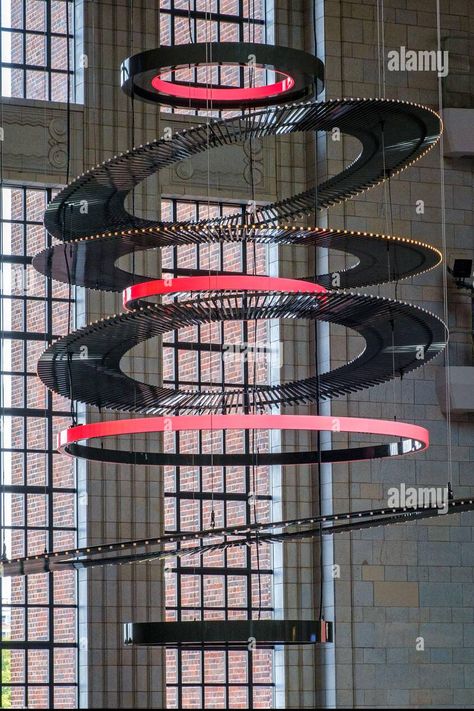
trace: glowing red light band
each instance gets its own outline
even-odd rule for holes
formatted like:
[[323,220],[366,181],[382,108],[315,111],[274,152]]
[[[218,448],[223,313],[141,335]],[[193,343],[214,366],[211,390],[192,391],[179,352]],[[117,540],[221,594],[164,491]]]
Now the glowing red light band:
[[338,432],[377,435],[413,440],[419,443],[418,452],[429,447],[429,433],[425,428],[403,422],[360,418],[306,415],[244,414],[208,414],[206,415],[188,415],[164,417],[154,417],[107,421],[75,426],[62,431],[58,436],[58,449],[64,452],[66,447],[79,441],[128,435],[164,432],[233,430],[257,430],[262,429],[275,430],[331,431]]
[[294,279],[262,276],[242,275],[211,275],[209,276],[182,277],[165,280],[155,280],[141,283],[128,287],[123,293],[123,303],[126,308],[135,301],[148,297],[172,293],[200,291],[217,291],[231,290],[275,292],[310,293],[326,293],[326,289],[318,284]]
[[284,94],[291,90],[295,84],[294,79],[290,76],[284,74],[284,79],[275,83],[257,87],[237,88],[232,88],[226,89],[222,88],[200,87],[162,80],[160,75],[155,76],[151,82],[153,88],[161,94],[189,100],[194,100],[214,102],[236,102],[240,101],[244,102],[269,98]]

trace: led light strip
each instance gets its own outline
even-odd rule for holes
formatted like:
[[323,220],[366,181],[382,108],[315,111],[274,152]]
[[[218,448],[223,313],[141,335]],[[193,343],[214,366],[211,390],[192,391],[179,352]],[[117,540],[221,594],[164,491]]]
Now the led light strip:
[[[159,247],[224,242],[287,245],[332,249],[353,256],[356,262],[349,267],[337,270],[337,280],[334,273],[318,275],[315,281],[326,287],[345,289],[380,284],[424,273],[436,267],[442,260],[441,252],[428,244],[411,238],[358,231],[276,224],[268,227],[252,227],[248,225],[219,226],[182,223],[160,223],[153,227],[108,232],[64,243],[55,244],[34,256],[33,265],[39,272],[56,280],[92,289],[120,291],[132,284],[148,281],[150,277],[125,271],[114,264],[119,258],[142,251]],[[387,260],[387,250],[390,255],[390,269]]]
[[[441,509],[438,505],[373,509],[356,512],[346,512],[326,516],[271,522],[264,524],[244,525],[190,532],[165,534],[159,537],[110,543],[69,550],[49,552],[4,562],[1,570],[4,577],[45,572],[61,569],[72,569],[149,562],[177,557],[188,557],[205,553],[210,551],[262,543],[280,543],[291,540],[310,539],[325,535],[330,535],[364,529],[406,523],[410,521],[460,513],[474,510],[474,500],[469,498],[449,499]],[[215,543],[207,543],[185,547],[189,544],[220,538],[226,539]],[[306,526],[303,530],[289,531],[285,529]],[[158,545],[167,547],[159,550],[149,550]],[[147,548],[148,551],[136,552],[140,548]],[[169,548],[172,542],[178,547]],[[132,554],[127,554],[127,550],[133,550]],[[114,552],[121,555],[111,556]]]
[[[139,301],[139,308],[93,323],[57,340],[43,354],[38,363],[38,374],[47,387],[61,395],[97,407],[154,415],[174,414],[178,407],[182,413],[231,412],[241,411],[244,401],[262,410],[274,406],[313,403],[318,396],[323,399],[350,393],[387,381],[423,366],[444,348],[447,336],[443,322],[434,315],[418,307],[385,298],[338,291],[325,291],[313,284],[298,287],[295,281],[291,281],[291,291],[275,291],[268,288],[272,282],[266,277],[258,277],[267,285],[267,290],[231,289],[217,289],[199,293],[199,297],[167,304],[148,304]],[[139,382],[121,370],[123,356],[141,342],[179,328],[210,322],[293,318],[329,321],[354,330],[365,339],[365,347],[358,356],[347,364],[321,375],[317,385],[315,375],[301,380],[268,385],[258,384],[248,392],[242,384],[224,390],[183,388],[177,389]],[[181,281],[172,279],[170,288],[174,289]]]
[[[124,205],[127,196],[135,186],[161,169],[216,147],[243,143],[250,138],[319,131],[331,132],[336,125],[342,132],[359,140],[362,146],[361,153],[351,165],[317,187],[318,208],[322,209],[350,199],[401,172],[432,149],[439,139],[441,124],[439,116],[431,109],[414,103],[384,99],[335,99],[322,102],[312,102],[275,107],[241,118],[222,119],[176,132],[170,140],[162,139],[137,147],[114,157],[84,173],[62,190],[48,206],[45,215],[45,225],[50,234],[65,242],[97,234],[120,233],[125,230],[156,228],[158,223],[129,214]],[[315,188],[272,204],[256,207],[252,227],[271,226],[314,211]],[[201,221],[199,227],[211,229],[227,228],[242,223],[242,214],[236,214]],[[81,204],[88,204],[88,214],[76,214]],[[385,161],[382,149],[385,144]]]
[[184,99],[187,105],[193,104],[195,100],[199,102],[208,101],[215,105],[229,106],[236,102],[241,106],[250,102],[255,102],[257,106],[259,101],[278,97],[283,94],[287,94],[295,85],[294,79],[290,76],[286,75],[284,79],[274,83],[262,86],[239,89],[205,88],[165,80],[159,75],[150,80],[152,87],[161,95],[178,99]]
[[141,283],[128,287],[123,294],[123,304],[125,308],[132,309],[140,299],[161,295],[176,293],[184,294],[202,291],[245,291],[303,293],[326,293],[326,289],[318,284],[296,279],[264,276],[244,275],[210,275],[206,276],[183,277],[155,280]]
[[[292,101],[313,96],[315,84],[319,93],[323,86],[323,64],[319,59],[303,51],[262,43],[244,42],[234,43],[230,42],[198,43],[173,46],[165,46],[140,53],[126,59],[121,65],[122,87],[126,94],[151,102],[196,109],[212,106],[213,110],[263,106],[280,101]],[[245,67],[263,68],[284,76],[283,80],[271,84],[239,88],[218,88],[214,86],[198,86],[194,83],[177,81],[163,81],[163,74],[185,67],[198,68],[211,66],[210,57],[213,65],[227,65]],[[256,60],[251,63],[252,56]]]
[[320,454],[324,462],[347,461],[398,456],[426,449],[429,445],[429,435],[427,429],[403,422],[360,418],[307,415],[240,414],[236,415],[209,414],[140,418],[106,421],[72,427],[62,431],[58,437],[58,448],[61,452],[91,460],[150,465],[185,466],[190,462],[195,466],[250,466],[255,460],[254,454],[191,454],[160,452],[140,452],[103,449],[79,444],[80,442],[113,437],[169,432],[193,431],[268,430],[325,431],[377,435],[400,438],[400,440],[389,444],[326,450],[319,452],[259,453],[259,465],[318,462]]

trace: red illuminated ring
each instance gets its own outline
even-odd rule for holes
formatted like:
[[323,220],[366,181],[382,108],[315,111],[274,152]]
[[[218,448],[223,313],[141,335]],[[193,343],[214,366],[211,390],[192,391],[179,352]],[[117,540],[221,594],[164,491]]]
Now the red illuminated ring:
[[107,421],[71,427],[58,434],[58,450],[64,453],[93,460],[119,463],[180,466],[236,466],[313,463],[320,461],[318,451],[259,454],[256,462],[255,454],[221,454],[151,453],[111,450],[78,444],[82,441],[139,434],[190,431],[266,430],[327,431],[387,436],[401,439],[390,444],[323,450],[321,454],[321,462],[350,461],[397,456],[423,450],[429,446],[429,433],[425,428],[403,422],[360,418],[305,415],[241,414],[234,415],[209,414],[163,417],[154,417]]
[[260,100],[274,97],[278,98],[292,89],[295,83],[291,76],[286,75],[283,80],[271,84],[255,87],[228,89],[216,88],[198,87],[187,84],[172,82],[164,80],[158,75],[152,79],[151,84],[161,95],[175,97],[188,101],[212,102],[213,105],[217,102],[235,102],[244,103],[253,102],[258,103]]
[[232,275],[211,275],[207,276],[185,277],[174,278],[167,280],[155,280],[141,283],[128,287],[123,293],[123,306],[129,309],[135,305],[138,300],[149,297],[173,293],[183,293],[201,291],[250,291],[304,293],[326,293],[326,289],[318,284],[294,279],[262,276]]
[[[140,53],[126,59],[121,66],[122,88],[128,95],[152,102],[195,109],[208,109],[211,103],[214,110],[224,109],[267,106],[310,98],[322,91],[324,71],[322,62],[315,56],[300,50],[266,44],[246,42],[220,42],[216,43],[197,43],[173,46],[165,46]],[[252,66],[268,70],[285,78],[274,83],[256,87],[223,88],[161,79],[164,73],[184,67],[200,67],[209,65]]]

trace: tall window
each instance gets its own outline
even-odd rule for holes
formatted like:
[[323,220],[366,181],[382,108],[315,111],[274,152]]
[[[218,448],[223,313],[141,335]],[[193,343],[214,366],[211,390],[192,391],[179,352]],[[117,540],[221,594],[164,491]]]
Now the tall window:
[[[160,9],[160,45],[174,45],[197,42],[265,42],[265,0],[161,0]],[[163,79],[197,83],[204,85],[212,83],[221,86],[249,86],[252,81],[259,83],[266,70],[227,65],[223,67],[180,68],[167,75],[163,74]],[[176,109],[174,113],[198,113],[187,109]],[[170,110],[163,106],[161,110]]]
[[160,31],[160,43],[164,45],[173,45],[187,43],[191,41],[200,42],[230,42],[248,41],[255,42],[263,42],[265,31],[265,0],[161,0]]
[[73,83],[71,79],[73,67],[73,24],[74,4],[73,0],[1,0],[0,63],[0,95],[5,96],[63,102],[67,101],[68,85],[70,89],[70,98],[73,99]]
[[[0,193],[0,386],[1,402],[0,441],[1,496],[0,517],[1,546],[8,559],[41,553],[45,550],[69,548],[75,545],[76,529],[74,467],[70,459],[56,452],[55,434],[70,423],[69,403],[48,391],[36,375],[36,362],[41,353],[53,339],[67,332],[71,311],[71,302],[67,287],[47,279],[36,272],[31,265],[31,256],[52,242],[42,224],[45,207],[51,196],[51,191],[21,187],[4,187]],[[65,571],[13,578],[0,578],[1,606],[1,660],[0,683],[2,708],[74,708],[76,704],[76,583],[74,572]]]
[[[271,551],[268,544],[210,553],[191,559],[179,558],[169,562],[166,569],[167,620],[264,619],[272,616],[272,580]],[[267,323],[226,321],[173,332],[164,337],[164,385],[189,389],[216,389],[246,386],[251,389],[254,383],[268,382],[269,347]],[[198,530],[208,528],[270,521],[270,478],[268,468],[258,466],[258,455],[255,467],[165,467],[165,527],[171,531]],[[248,649],[222,651],[166,651],[167,707],[174,708],[271,708],[273,699],[271,650],[254,649],[250,639]],[[265,273],[265,248],[220,243],[210,246],[187,246],[163,249],[163,270],[165,274],[178,275],[215,270],[238,273]],[[261,432],[254,440],[250,434],[236,431],[213,436],[209,433],[168,433],[164,446],[167,451],[194,452],[267,452],[269,443],[267,433]],[[170,200],[162,200],[162,218],[168,220],[194,220],[236,212],[236,205]]]
[[[253,547],[206,554],[191,560],[180,558],[170,561],[166,569],[166,606],[168,620],[263,619],[272,616],[272,583],[271,552],[268,546]],[[267,382],[267,323],[225,322],[173,332],[164,339],[164,384],[189,389],[218,389],[238,386],[251,388],[254,382]],[[168,530],[190,530],[270,520],[270,480],[268,468],[256,467],[165,467],[165,525]],[[273,698],[273,658],[271,650],[256,650],[250,645],[249,649],[214,651],[168,650],[166,660],[167,706],[171,708],[271,708]],[[265,40],[265,0],[160,0],[160,43],[165,46],[193,42],[261,42]],[[163,272],[177,276],[209,270],[224,270],[228,272],[265,273],[265,250],[222,244],[163,249]],[[263,432],[254,440],[248,433],[228,432],[219,436],[204,432],[198,435],[191,433],[167,434],[166,449],[185,452],[241,452],[268,451],[268,440]],[[170,77],[179,81],[226,86],[244,86],[260,78],[243,67],[180,68]],[[162,217],[166,220],[190,220],[235,213],[236,205],[180,200],[162,200]],[[177,113],[196,113],[185,109],[177,109]]]

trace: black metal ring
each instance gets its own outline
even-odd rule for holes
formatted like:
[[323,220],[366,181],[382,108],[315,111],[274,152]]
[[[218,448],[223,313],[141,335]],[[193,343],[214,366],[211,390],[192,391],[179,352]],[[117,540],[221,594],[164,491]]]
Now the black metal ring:
[[[200,555],[204,552],[253,544],[272,543],[317,538],[321,536],[398,524],[470,511],[474,509],[473,499],[448,499],[441,508],[433,503],[412,508],[403,507],[374,509],[338,513],[327,516],[271,522],[255,525],[231,527],[223,529],[163,534],[157,538],[115,542],[65,551],[50,552],[6,561],[0,566],[5,577],[63,570],[129,564],[133,562],[143,563],[177,556]],[[289,532],[288,527],[313,525],[313,527]],[[197,542],[195,547],[180,547],[180,542]],[[207,540],[222,537],[224,541],[208,544]],[[162,545],[159,550],[148,550],[155,545]],[[170,548],[170,544],[175,544],[177,548]],[[273,529],[283,529],[280,533]],[[144,547],[148,551],[138,551]]]
[[[131,285],[148,281],[153,278],[126,271],[116,265],[117,259],[145,250],[167,246],[223,242],[240,243],[246,240],[251,243],[304,246],[331,249],[351,255],[357,259],[357,263],[332,273],[319,275],[306,281],[315,281],[324,287],[349,289],[395,281],[429,271],[441,261],[441,253],[429,244],[408,238],[325,228],[294,228],[290,226],[275,228],[257,228],[203,229],[193,225],[177,223],[171,226],[163,222],[160,228],[143,232],[139,230],[123,231],[119,237],[106,235],[57,244],[40,252],[33,259],[33,267],[41,273],[58,281],[93,289],[121,291]],[[192,269],[192,275],[209,274],[209,270]],[[180,270],[174,270],[175,277]],[[191,270],[181,270],[186,274]]]
[[98,462],[120,464],[179,467],[190,466],[199,467],[266,466],[314,464],[319,463],[331,463],[377,459],[400,456],[407,453],[416,451],[420,448],[419,443],[411,439],[386,444],[323,450],[320,454],[317,450],[292,452],[248,454],[224,454],[220,453],[204,454],[171,453],[163,452],[138,452],[127,450],[110,449],[78,444],[71,444],[64,447],[64,452],[74,457]]
[[[163,168],[213,148],[243,142],[247,139],[314,131],[331,131],[335,127],[359,140],[362,147],[357,159],[338,174],[312,189],[272,204],[256,207],[253,222],[258,226],[267,226],[314,211],[315,199],[320,210],[352,197],[382,182],[405,168],[430,150],[439,139],[440,119],[433,110],[408,102],[378,99],[344,99],[315,103],[295,104],[253,113],[249,116],[218,120],[175,133],[170,140],[161,139],[133,149],[106,161],[78,177],[59,193],[48,206],[45,215],[45,227],[51,235],[64,242],[97,235],[120,236],[122,232],[137,229],[158,231],[163,223],[131,215],[124,207],[125,199],[134,187]],[[242,223],[242,214],[236,214],[197,223],[193,227],[211,230],[233,226]]]
[[[121,66],[122,89],[129,96],[134,96],[149,102],[196,109],[236,109],[274,105],[308,98],[314,95],[315,84],[317,95],[323,90],[324,65],[318,58],[301,50],[266,44],[246,42],[220,42],[218,43],[197,43],[172,46],[164,46],[136,54],[124,60]],[[254,66],[290,75],[294,83],[292,87],[280,94],[253,100],[246,100],[241,97],[225,101],[174,97],[157,91],[151,84],[154,77],[164,71],[184,66],[193,66],[213,64],[249,65],[249,61]]]
[[333,623],[322,620],[225,620],[128,623],[124,624],[124,641],[126,645],[143,646],[181,646],[187,649],[200,648],[203,643],[207,649],[234,648],[243,648],[247,649],[269,647],[277,645],[308,644],[314,645],[333,642]]
[[[177,412],[238,412],[246,402],[257,408],[266,408],[273,405],[311,403],[318,398],[330,398],[357,391],[407,373],[427,363],[444,348],[447,336],[445,326],[439,318],[417,307],[381,297],[330,291],[318,294],[228,291],[198,292],[193,299],[158,305],[153,304],[88,325],[58,340],[43,353],[38,364],[38,375],[48,388],[65,397],[99,407],[146,414],[171,414]],[[244,387],[215,391],[178,390],[144,383],[127,376],[119,367],[123,356],[141,342],[182,327],[215,321],[256,319],[295,318],[324,320],[353,329],[365,339],[365,348],[360,355],[346,365],[320,375],[318,389],[315,376],[301,380],[273,385],[260,385],[247,392]]]

